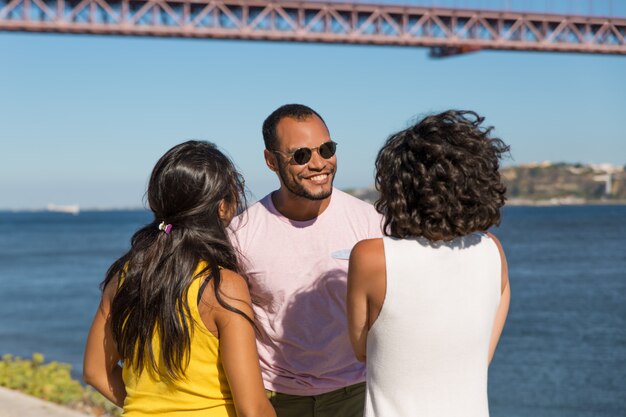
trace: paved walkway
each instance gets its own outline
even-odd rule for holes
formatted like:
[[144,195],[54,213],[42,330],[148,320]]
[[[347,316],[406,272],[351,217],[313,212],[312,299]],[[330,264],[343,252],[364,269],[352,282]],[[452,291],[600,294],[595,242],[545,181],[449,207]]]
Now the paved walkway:
[[0,417],[89,417],[93,416],[75,411],[69,409],[58,405],[23,394],[19,392],[0,387]]

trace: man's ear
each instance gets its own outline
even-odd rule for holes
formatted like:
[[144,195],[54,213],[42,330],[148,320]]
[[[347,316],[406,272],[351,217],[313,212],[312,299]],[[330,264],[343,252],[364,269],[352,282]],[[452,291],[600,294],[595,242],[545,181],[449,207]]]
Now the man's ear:
[[227,212],[228,209],[225,200],[226,199],[222,199],[219,204],[218,211],[218,215],[221,220],[225,220],[228,213]]
[[278,162],[275,154],[269,150],[265,149],[264,152],[264,156],[266,164],[271,171],[277,172],[278,170]]

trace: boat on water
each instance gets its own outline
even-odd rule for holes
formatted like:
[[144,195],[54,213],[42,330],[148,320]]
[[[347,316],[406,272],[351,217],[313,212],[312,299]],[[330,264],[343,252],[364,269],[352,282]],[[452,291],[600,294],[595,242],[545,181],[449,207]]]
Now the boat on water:
[[66,214],[78,215],[80,211],[80,209],[79,205],[64,205],[48,204],[47,207],[47,211],[51,212],[68,213]]

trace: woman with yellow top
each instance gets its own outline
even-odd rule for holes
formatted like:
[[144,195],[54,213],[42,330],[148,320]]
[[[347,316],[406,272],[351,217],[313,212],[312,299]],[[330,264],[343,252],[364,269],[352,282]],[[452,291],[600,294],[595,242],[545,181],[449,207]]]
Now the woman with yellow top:
[[244,201],[242,180],[230,160],[211,143],[199,141],[189,141],[173,147],[158,161],[152,172],[147,193],[149,207],[154,214],[154,221],[136,232],[132,239],[131,249],[110,267],[102,284],[103,296],[88,336],[84,360],[84,380],[121,408],[127,417],[160,416],[246,417],[251,416],[276,417],[263,388],[256,348],[252,307],[246,279],[240,276],[236,255],[225,228]]

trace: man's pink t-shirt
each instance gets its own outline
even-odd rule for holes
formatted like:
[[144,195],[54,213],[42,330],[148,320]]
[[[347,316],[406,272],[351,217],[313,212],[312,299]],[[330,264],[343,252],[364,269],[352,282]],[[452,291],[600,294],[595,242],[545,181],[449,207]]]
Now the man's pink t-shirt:
[[233,243],[241,253],[245,272],[250,280],[252,298],[260,304],[254,307],[260,329],[257,341],[265,387],[273,391],[294,395],[317,395],[351,385],[365,380],[365,367],[355,359],[347,331],[346,303],[348,258],[352,248],[359,240],[381,237],[381,217],[372,206],[337,189],[333,189],[330,204],[320,216],[308,221],[292,221],[280,214],[273,205],[271,195],[266,196],[233,221],[231,227],[234,233]]

